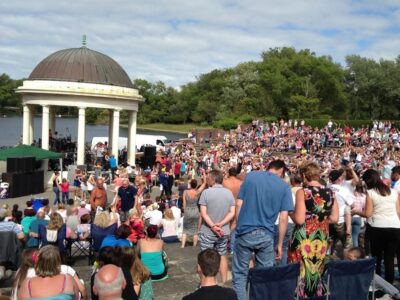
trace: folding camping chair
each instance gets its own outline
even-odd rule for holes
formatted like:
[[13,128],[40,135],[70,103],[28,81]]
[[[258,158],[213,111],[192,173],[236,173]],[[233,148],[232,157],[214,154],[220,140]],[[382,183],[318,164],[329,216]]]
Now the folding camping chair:
[[72,265],[74,256],[75,257],[79,257],[83,256],[88,257],[88,265],[91,265],[93,258],[92,240],[93,239],[89,238],[88,239],[83,241],[76,239],[77,240],[72,239],[68,239],[66,240],[67,244],[67,255],[68,263]]
[[372,289],[373,299],[375,299],[375,289],[373,280],[375,272],[375,268],[376,258],[368,258],[370,259],[365,259],[350,261],[331,261],[327,263],[327,272],[328,276],[327,285],[329,300],[341,300],[368,299],[369,290],[372,282]]
[[294,299],[296,289],[300,272],[300,264],[296,263],[297,264],[289,264],[284,266],[280,266],[265,268],[260,268],[250,269],[248,277],[248,292],[250,300],[290,300]]

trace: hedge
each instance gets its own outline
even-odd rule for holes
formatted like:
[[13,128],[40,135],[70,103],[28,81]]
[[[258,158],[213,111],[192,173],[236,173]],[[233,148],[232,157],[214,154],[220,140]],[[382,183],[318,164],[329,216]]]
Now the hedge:
[[221,128],[225,130],[236,129],[238,125],[238,121],[229,118],[225,118],[214,122],[213,127],[217,128]]

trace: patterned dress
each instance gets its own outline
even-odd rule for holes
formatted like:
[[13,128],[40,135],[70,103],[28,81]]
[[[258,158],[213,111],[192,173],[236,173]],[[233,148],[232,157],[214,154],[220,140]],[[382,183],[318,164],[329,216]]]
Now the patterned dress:
[[300,279],[297,291],[299,297],[305,297],[322,296],[326,291],[321,278],[324,269],[326,253],[328,248],[329,226],[329,217],[331,213],[334,199],[332,191],[328,188],[324,187],[306,186],[304,189],[305,195],[306,215],[305,224],[296,226],[293,232],[291,243],[289,250],[289,261],[294,262],[300,262]]

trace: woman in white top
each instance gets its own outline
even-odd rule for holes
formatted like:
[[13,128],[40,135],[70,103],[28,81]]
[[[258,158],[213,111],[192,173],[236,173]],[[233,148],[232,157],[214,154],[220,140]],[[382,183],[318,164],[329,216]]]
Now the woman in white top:
[[381,260],[384,259],[385,269],[385,278],[389,283],[393,283],[394,277],[394,259],[397,247],[400,241],[400,199],[397,191],[385,185],[377,171],[369,168],[362,177],[368,189],[367,194],[364,212],[356,211],[353,213],[370,219],[368,221],[371,227],[371,255],[377,258],[376,271],[378,275],[381,275]]
[[175,220],[174,216],[171,209],[168,208],[164,210],[164,217],[161,221],[160,227],[161,226],[163,227],[163,231],[161,236],[162,240],[166,243],[172,243],[179,242],[177,235],[178,235],[177,231],[178,225],[178,221],[180,220]]

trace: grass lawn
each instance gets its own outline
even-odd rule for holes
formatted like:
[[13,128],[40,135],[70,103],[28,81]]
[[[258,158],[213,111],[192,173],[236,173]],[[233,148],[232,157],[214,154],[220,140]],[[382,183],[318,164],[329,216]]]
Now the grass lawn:
[[195,128],[213,128],[210,126],[202,126],[199,124],[192,123],[180,124],[176,124],[156,123],[151,123],[149,124],[138,124],[137,128],[142,129],[147,129],[163,131],[176,132],[183,133],[187,133],[191,130]]

